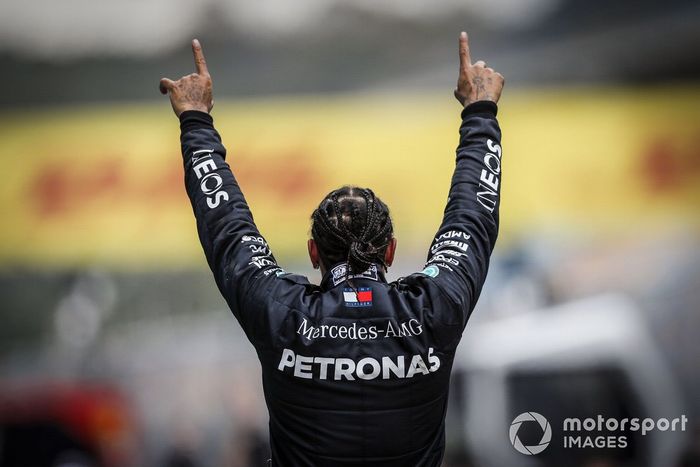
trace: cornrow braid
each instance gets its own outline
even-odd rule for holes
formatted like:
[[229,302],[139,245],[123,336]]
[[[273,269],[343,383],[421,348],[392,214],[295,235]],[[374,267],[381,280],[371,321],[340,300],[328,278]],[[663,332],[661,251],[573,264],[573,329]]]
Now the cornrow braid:
[[393,227],[388,207],[369,189],[352,186],[344,186],[329,193],[321,202],[311,217],[312,223],[311,234],[318,247],[323,265],[329,267],[338,262],[348,261],[348,275],[361,273],[368,269],[373,262],[385,266],[384,256],[388,245],[393,237]]

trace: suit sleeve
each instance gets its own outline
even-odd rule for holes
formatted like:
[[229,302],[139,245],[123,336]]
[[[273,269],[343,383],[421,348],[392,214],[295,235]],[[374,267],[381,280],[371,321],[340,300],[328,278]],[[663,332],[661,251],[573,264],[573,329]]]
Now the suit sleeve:
[[254,340],[254,331],[261,300],[274,277],[283,271],[277,264],[268,244],[258,231],[243,194],[226,160],[226,152],[218,132],[214,129],[212,117],[204,112],[187,111],[180,116],[181,128],[181,143],[184,165],[186,189],[192,205],[197,224],[198,235],[206,257],[220,291],[250,340]]
[[489,260],[497,238],[499,222],[499,203],[502,150],[500,144],[501,132],[496,118],[497,104],[482,100],[468,106],[463,111],[459,145],[456,152],[456,167],[451,181],[451,185],[442,223],[432,242],[423,274],[428,275],[452,304],[450,313],[459,313],[457,321],[464,326],[477,301],[487,274]]

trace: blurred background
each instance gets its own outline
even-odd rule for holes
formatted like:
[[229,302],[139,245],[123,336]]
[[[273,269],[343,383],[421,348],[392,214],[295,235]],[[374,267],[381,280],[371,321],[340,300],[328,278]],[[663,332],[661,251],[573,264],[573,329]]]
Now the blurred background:
[[[501,231],[485,290],[457,352],[449,412],[446,466],[700,466],[700,145],[700,4],[696,1],[472,0],[429,2],[414,0],[182,1],[3,0],[0,4],[0,153],[4,175],[0,188],[0,466],[255,466],[267,459],[267,419],[256,356],[216,289],[197,240],[193,216],[183,186],[177,120],[157,88],[159,79],[193,73],[189,40],[201,39],[214,80],[216,124],[257,222],[283,268],[320,280],[305,256],[311,212],[327,191],[346,183],[371,186],[392,209],[400,249],[389,280],[421,270],[444,207],[453,166],[460,109],[452,94],[458,69],[457,34],[468,30],[474,59],[483,59],[507,77],[499,112],[504,152]],[[562,449],[561,419],[604,417],[689,417],[686,432],[629,433],[626,449]],[[538,456],[522,456],[509,444],[508,429],[515,416],[528,410],[543,414],[554,427],[552,446]],[[543,432],[522,426],[523,444],[536,444]]]

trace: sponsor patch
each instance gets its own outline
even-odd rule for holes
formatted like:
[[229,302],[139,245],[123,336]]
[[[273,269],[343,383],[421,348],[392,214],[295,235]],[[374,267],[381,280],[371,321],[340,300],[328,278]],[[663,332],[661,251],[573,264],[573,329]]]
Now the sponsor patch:
[[360,274],[352,274],[347,276],[347,263],[341,263],[332,269],[331,272],[333,280],[333,285],[335,286],[346,280],[346,275],[347,279],[358,278],[363,278],[378,281],[378,272],[376,264],[371,264],[367,270]]
[[438,267],[434,265],[430,265],[425,268],[421,273],[433,278],[437,276],[438,276],[439,272],[440,272]]
[[346,306],[351,307],[366,307],[372,305],[372,289],[368,287],[360,287],[356,291],[351,288],[346,287],[344,290],[343,295]]

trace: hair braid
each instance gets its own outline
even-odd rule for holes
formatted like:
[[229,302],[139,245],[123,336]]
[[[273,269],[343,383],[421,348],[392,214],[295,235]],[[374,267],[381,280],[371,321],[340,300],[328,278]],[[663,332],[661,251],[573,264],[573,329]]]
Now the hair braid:
[[348,262],[348,274],[364,272],[373,262],[385,266],[384,253],[393,236],[393,229],[388,208],[371,190],[352,186],[345,186],[329,193],[312,214],[312,226],[311,233],[317,245],[321,259],[326,267],[344,260]]
[[372,231],[376,222],[376,216],[374,208],[374,195],[369,189],[362,189],[361,194],[365,201],[365,210],[366,212],[364,226],[361,235],[352,241],[348,254],[348,263],[352,272],[361,272],[365,270],[374,262],[379,262],[384,265],[383,258],[378,254],[378,250],[367,238]]

